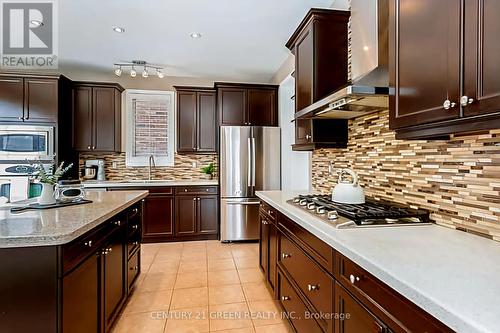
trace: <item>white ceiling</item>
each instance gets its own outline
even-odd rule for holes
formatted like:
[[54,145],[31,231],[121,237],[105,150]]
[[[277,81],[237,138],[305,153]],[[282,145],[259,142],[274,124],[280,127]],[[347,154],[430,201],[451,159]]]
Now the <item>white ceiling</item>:
[[[211,78],[221,80],[252,82],[268,82],[289,54],[284,45],[310,7],[331,7],[333,0],[129,0],[59,0],[60,39],[59,44],[60,65],[99,70],[112,71],[113,63],[138,59],[165,66],[167,75]],[[120,26],[126,29],[126,33],[118,34],[112,30],[112,26]],[[194,39],[189,36],[191,32],[199,32],[204,36],[200,39]]]

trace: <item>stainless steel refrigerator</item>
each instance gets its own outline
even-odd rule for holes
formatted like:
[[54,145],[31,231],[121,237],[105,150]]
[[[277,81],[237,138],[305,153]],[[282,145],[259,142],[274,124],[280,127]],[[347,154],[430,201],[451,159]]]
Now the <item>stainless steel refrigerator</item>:
[[276,127],[236,126],[221,126],[220,131],[220,165],[221,213],[221,241],[231,241],[254,240],[259,239],[259,230],[260,226],[259,215],[259,200],[255,195],[255,191],[266,190],[277,190],[281,189],[280,141],[280,129]]

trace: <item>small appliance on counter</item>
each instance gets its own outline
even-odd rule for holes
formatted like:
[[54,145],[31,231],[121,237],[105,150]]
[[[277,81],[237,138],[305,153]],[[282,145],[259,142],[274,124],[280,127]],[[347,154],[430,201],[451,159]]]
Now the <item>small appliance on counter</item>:
[[[2,201],[13,202],[24,200],[40,195],[41,191],[41,184],[32,182],[31,175],[34,171],[33,165],[18,163],[20,164],[12,164],[0,162],[0,197],[2,197]],[[48,162],[43,166],[47,169],[52,165]]]
[[90,180],[105,181],[106,179],[104,166],[105,164],[104,160],[100,159],[95,159],[93,160],[86,160],[83,172],[83,174],[82,178],[85,180]]
[[[337,203],[352,204],[365,204],[365,196],[363,188],[359,185],[358,178],[357,174],[353,170],[349,169],[341,169],[339,172],[339,176],[338,183],[332,191],[332,201]],[[347,175],[351,176],[351,180],[345,178],[346,174]]]
[[57,183],[55,190],[55,197],[56,201],[64,203],[69,202],[77,202],[85,199],[85,190],[83,184],[78,180],[62,180]]

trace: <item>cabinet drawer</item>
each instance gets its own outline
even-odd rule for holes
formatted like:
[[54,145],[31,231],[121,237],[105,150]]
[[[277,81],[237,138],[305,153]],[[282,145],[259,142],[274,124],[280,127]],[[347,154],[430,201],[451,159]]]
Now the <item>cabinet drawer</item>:
[[199,195],[208,194],[216,194],[218,193],[217,188],[216,186],[187,186],[183,187],[177,187],[175,190],[176,195],[190,195],[195,194]]
[[325,269],[333,275],[334,271],[334,250],[327,244],[282,214],[278,214],[278,225],[280,230],[299,244],[301,248],[311,256]]
[[138,251],[128,260],[127,269],[127,273],[128,289],[130,290],[135,282],[140,272],[140,251]]
[[260,210],[263,214],[267,215],[268,219],[274,223],[276,222],[277,211],[272,207],[268,204],[262,201],[260,203]]
[[396,332],[402,327],[411,332],[452,332],[450,329],[420,308],[353,262],[337,252],[338,268],[338,272],[336,277],[340,284],[348,290],[362,303],[385,322]]
[[[279,246],[280,252],[278,260],[283,268],[288,272],[292,279],[313,306],[318,313],[333,313],[333,304],[332,299],[334,282],[332,278],[316,263],[303,252],[300,248],[284,235],[280,233],[279,238]],[[321,324],[325,326],[325,331],[329,325],[324,320]]]
[[323,333],[323,331],[315,320],[311,318],[306,318],[306,314],[309,313],[307,308],[284,275],[280,272],[278,272],[279,300],[285,312],[284,317],[288,317],[294,327],[296,332],[319,333]]
[[141,233],[138,231],[128,237],[127,245],[127,249],[128,257],[130,257],[140,246],[141,237]]

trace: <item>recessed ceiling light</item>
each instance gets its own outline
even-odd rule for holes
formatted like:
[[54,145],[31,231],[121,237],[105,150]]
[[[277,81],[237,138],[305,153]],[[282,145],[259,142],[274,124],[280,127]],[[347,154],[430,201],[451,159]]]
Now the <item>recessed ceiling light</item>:
[[194,32],[190,34],[190,37],[197,39],[195,38],[201,38],[202,36],[200,33]]
[[31,27],[34,28],[43,26],[45,24],[41,21],[37,20],[31,20],[30,23]]
[[116,26],[111,27],[114,29],[112,30],[118,33],[124,33],[125,31],[126,30],[122,27]]

